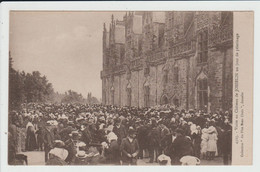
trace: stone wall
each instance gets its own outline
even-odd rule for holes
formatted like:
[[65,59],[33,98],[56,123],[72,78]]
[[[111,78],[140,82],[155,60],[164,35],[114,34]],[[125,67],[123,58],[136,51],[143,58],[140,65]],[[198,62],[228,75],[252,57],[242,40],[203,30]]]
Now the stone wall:
[[[228,41],[220,39],[209,40],[208,53],[208,61],[199,65],[197,61],[198,57],[198,33],[202,30],[207,30],[210,38],[218,38],[219,35],[212,35],[213,33],[222,34],[221,28],[222,18],[226,17],[220,12],[209,12],[208,14],[204,12],[174,12],[170,14],[166,13],[164,23],[159,23],[153,22],[151,12],[145,12],[138,15],[143,17],[142,24],[143,22],[142,34],[136,34],[132,32],[133,23],[132,22],[134,15],[132,12],[130,16],[125,16],[122,23],[126,23],[126,31],[130,29],[130,33],[126,35],[126,42],[121,44],[115,48],[119,50],[121,46],[125,46],[125,60],[120,60],[117,65],[124,70],[118,71],[119,69],[104,65],[104,69],[101,74],[103,95],[103,103],[108,104],[112,104],[111,89],[113,85],[114,93],[114,104],[121,106],[127,105],[127,86],[131,87],[131,105],[142,107],[145,105],[144,100],[144,85],[149,85],[150,89],[150,96],[149,105],[152,106],[162,104],[166,102],[170,104],[175,104],[178,99],[179,109],[198,109],[197,79],[201,77],[207,78],[208,84],[208,110],[213,112],[219,109],[227,110],[232,107],[233,69],[233,55],[232,40],[228,44]],[[158,39],[155,46],[151,46],[153,43],[153,37],[158,35],[164,33],[163,38],[164,40],[162,46],[158,46]],[[138,42],[141,42],[141,52],[134,53],[132,48],[138,49]],[[104,52],[104,59],[109,57],[114,55]],[[175,76],[176,68],[178,68],[178,81],[175,80]],[[147,75],[143,72],[148,65],[149,71]],[[175,39],[173,33],[179,33],[179,37]],[[224,25],[232,24],[231,20]],[[118,50],[116,56],[119,56]]]

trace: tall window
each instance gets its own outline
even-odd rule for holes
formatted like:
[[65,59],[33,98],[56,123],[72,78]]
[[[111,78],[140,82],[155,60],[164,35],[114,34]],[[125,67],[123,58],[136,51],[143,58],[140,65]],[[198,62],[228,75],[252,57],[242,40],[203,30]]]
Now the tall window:
[[207,111],[208,101],[208,83],[206,77],[205,79],[201,79],[197,80],[197,87],[198,103],[198,108],[201,110]]
[[208,31],[206,30],[201,32],[200,32],[198,36],[198,63],[203,63],[207,62],[208,58]]
[[131,106],[131,88],[127,88],[127,105],[130,106]]
[[178,67],[174,67],[174,82],[178,83],[179,81],[179,68]]
[[144,89],[144,103],[145,107],[149,107],[150,91],[150,87],[149,86],[145,86]]
[[163,82],[165,86],[168,82],[168,71],[166,70],[165,69],[163,77]]
[[111,102],[113,106],[114,104],[114,93],[115,91],[113,86],[111,89]]

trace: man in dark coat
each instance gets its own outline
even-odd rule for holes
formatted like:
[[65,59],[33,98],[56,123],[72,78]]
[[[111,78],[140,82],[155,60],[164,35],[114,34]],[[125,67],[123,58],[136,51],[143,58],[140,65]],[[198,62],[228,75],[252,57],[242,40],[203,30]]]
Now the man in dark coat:
[[137,165],[137,158],[139,151],[139,147],[138,142],[135,138],[135,130],[131,128],[130,127],[128,137],[123,139],[121,145],[120,150],[121,148],[122,154],[122,159],[123,165]]
[[222,144],[221,148],[222,146],[223,155],[223,159],[224,165],[229,165],[229,160],[231,159],[232,153],[232,127],[227,123],[226,122],[224,126],[223,129],[224,127],[223,138]]
[[173,143],[173,145],[174,155],[175,155],[177,160],[176,163],[177,163],[176,165],[180,164],[179,160],[184,156],[191,155],[192,155],[193,150],[192,145],[192,144],[191,140],[184,135],[184,131],[181,129],[177,129],[176,132],[176,138]]
[[150,160],[149,163],[153,163],[154,161],[154,153],[156,154],[155,161],[157,160],[159,147],[160,147],[160,131],[159,127],[157,127],[156,121],[152,119],[152,121],[150,122],[152,122],[149,134],[148,135],[148,147]]
[[171,163],[174,164],[176,160],[175,153],[174,155],[173,143],[176,138],[176,134],[175,132],[176,128],[177,127],[173,126],[170,131],[170,134],[168,134],[163,138],[161,142],[163,150],[165,155],[169,156],[171,159]]
[[121,124],[121,120],[118,118],[116,119],[115,120],[115,125],[113,129],[113,132],[117,135],[118,139],[118,144],[120,145],[123,138],[125,138],[127,135],[126,131],[125,126]]
[[139,155],[140,158],[143,159],[143,152],[147,147],[147,141],[148,129],[145,125],[144,126],[142,122],[140,122],[140,126],[137,129],[137,138],[139,145],[140,148]]
[[81,140],[82,140],[88,147],[91,142],[92,141],[91,134],[88,127],[89,127],[87,123],[85,123],[84,126],[84,128],[82,132]]
[[68,151],[68,155],[66,159],[64,160],[69,164],[73,164],[75,160],[77,151],[77,145],[79,142],[80,135],[78,131],[72,131],[72,133],[70,135],[71,138],[66,141],[65,144],[65,149]]
[[65,142],[66,141],[69,139],[70,139],[70,138],[69,134],[74,130],[76,129],[73,127],[73,123],[70,121],[69,120],[68,125],[67,127],[62,129],[59,134],[61,136],[61,140]]
[[110,141],[109,146],[105,151],[105,155],[107,164],[116,165],[120,165],[120,156],[121,158],[120,152],[120,148],[116,139],[114,139]]
[[54,140],[54,135],[52,131],[51,132],[51,127],[52,127],[48,122],[46,125],[43,139],[44,143],[45,158],[45,162],[49,161],[48,160],[48,155],[49,151],[53,148]]

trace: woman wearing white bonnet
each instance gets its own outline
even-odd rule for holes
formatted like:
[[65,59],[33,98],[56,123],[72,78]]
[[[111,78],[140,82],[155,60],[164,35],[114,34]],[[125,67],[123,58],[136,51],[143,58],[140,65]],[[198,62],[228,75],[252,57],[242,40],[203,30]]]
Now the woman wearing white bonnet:
[[200,150],[202,157],[202,159],[207,159],[206,152],[207,154],[208,139],[208,130],[207,128],[203,128],[202,130],[201,141],[201,146],[200,144],[201,148],[201,152]]
[[217,140],[218,140],[217,136],[217,132],[215,127],[211,126],[208,129],[208,139],[207,152],[209,157],[208,158],[209,160],[213,160],[217,151]]
[[117,140],[118,139],[117,135],[113,132],[111,132],[107,135],[107,139],[110,144],[112,140]]

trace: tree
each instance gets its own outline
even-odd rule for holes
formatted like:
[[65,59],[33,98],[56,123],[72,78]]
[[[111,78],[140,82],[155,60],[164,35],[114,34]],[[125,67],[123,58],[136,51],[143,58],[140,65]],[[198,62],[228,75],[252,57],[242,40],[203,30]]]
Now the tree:
[[22,72],[16,71],[13,67],[13,60],[10,53],[9,54],[9,108],[11,109],[15,109],[19,108],[22,103],[37,102],[45,102],[52,101],[54,91],[51,83],[49,83],[46,77],[47,76],[41,76],[40,72],[38,71],[34,71],[31,73],[25,73],[23,70]]

